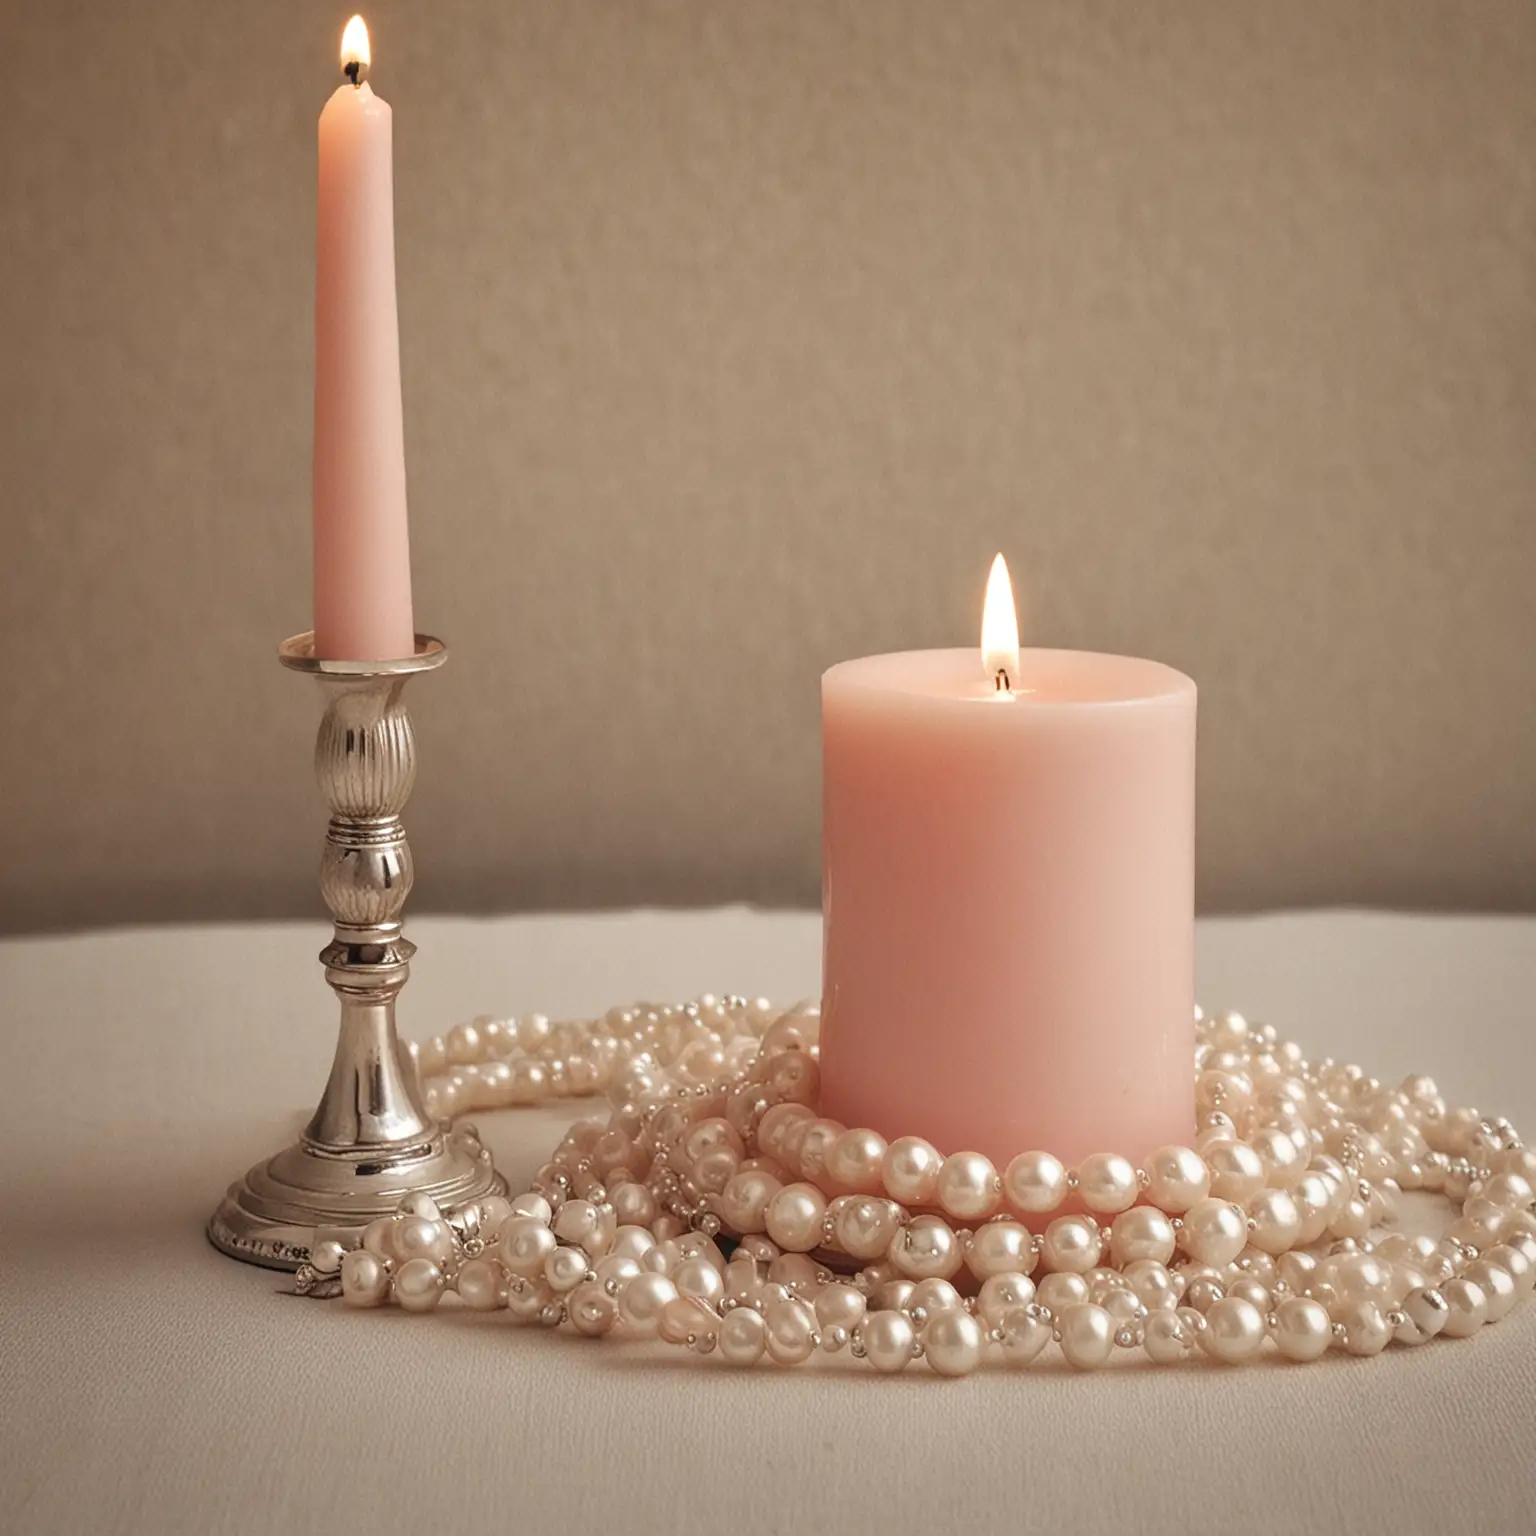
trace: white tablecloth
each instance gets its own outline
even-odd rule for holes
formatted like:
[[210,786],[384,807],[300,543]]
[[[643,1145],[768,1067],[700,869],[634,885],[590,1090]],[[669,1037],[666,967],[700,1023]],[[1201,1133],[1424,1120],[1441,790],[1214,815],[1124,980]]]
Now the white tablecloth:
[[[919,1367],[893,1382],[848,1365],[743,1374],[681,1353],[516,1330],[503,1315],[361,1313],[279,1295],[279,1277],[223,1259],[204,1243],[201,1226],[229,1179],[292,1133],[317,1095],[330,1059],[333,1015],[314,957],[326,933],[320,924],[141,931],[0,943],[9,1093],[0,1128],[0,1295],[4,1320],[0,1524],[5,1531],[678,1531],[710,1523],[726,1530],[1044,1531],[1511,1532],[1536,1529],[1536,1305],[1466,1342],[1306,1366],[1153,1368],[1130,1361],[1086,1378],[1055,1364],[944,1383]],[[1205,922],[1200,933],[1201,998],[1267,1019],[1314,1051],[1360,1061],[1382,1078],[1425,1069],[1454,1097],[1536,1128],[1536,921],[1325,914]],[[681,998],[709,988],[791,998],[816,991],[820,925],[812,915],[728,912],[412,922],[420,953],[402,1008],[407,1032],[425,1034],[480,1011],[586,1012],[638,996]],[[479,1118],[511,1180],[527,1176],[573,1112],[562,1108]]]

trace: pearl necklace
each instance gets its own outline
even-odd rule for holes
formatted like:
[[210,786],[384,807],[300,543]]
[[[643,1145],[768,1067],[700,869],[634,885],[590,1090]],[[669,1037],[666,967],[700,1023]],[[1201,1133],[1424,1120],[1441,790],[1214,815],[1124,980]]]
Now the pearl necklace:
[[[526,1192],[444,1213],[421,1194],[364,1230],[359,1247],[320,1241],[296,1288],[355,1306],[430,1311],[451,1291],[466,1305],[584,1334],[657,1339],[745,1367],[766,1357],[784,1366],[843,1351],[888,1374],[922,1358],[940,1376],[968,1375],[990,1353],[1024,1366],[1054,1343],[1073,1367],[1101,1367],[1120,1349],[1169,1364],[1197,1351],[1236,1364],[1275,1349],[1289,1360],[1315,1360],[1334,1347],[1362,1356],[1440,1336],[1462,1338],[1503,1317],[1536,1286],[1536,1158],[1507,1121],[1448,1106],[1427,1076],[1388,1088],[1356,1066],[1305,1059],[1297,1046],[1234,1013],[1197,1017],[1195,1147],[1162,1147],[1138,1167],[1116,1154],[1096,1154],[1069,1170],[1047,1152],[1025,1151],[1000,1171],[982,1155],[846,1127],[817,1113],[819,1009],[708,995],[683,1006],[634,1005],[592,1021],[481,1018],[412,1049],[429,1111],[439,1116],[607,1093],[611,1117],[574,1124]],[[1442,1239],[1372,1234],[1395,1221],[1401,1190],[1440,1192],[1457,1214]]]

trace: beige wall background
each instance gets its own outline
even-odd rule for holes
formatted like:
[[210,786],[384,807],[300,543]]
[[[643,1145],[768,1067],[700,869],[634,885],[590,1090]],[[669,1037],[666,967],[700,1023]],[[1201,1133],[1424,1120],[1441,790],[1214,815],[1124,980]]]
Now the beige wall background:
[[[992,551],[1007,551],[1034,642],[1148,653],[1188,670],[1202,687],[1201,901],[1210,908],[1351,901],[1434,907],[1536,908],[1536,4],[1405,0],[1033,4],[980,0],[375,3],[375,87],[395,105],[399,277],[418,618],[455,648],[444,672],[412,687],[424,768],[409,818],[419,862],[417,910],[817,897],[819,671],[850,654],[971,640]],[[11,4],[0,14],[0,468],[4,927],[314,911],[321,810],[308,771],[318,700],[273,659],[277,640],[307,626],[313,136],[346,7],[291,0]]]

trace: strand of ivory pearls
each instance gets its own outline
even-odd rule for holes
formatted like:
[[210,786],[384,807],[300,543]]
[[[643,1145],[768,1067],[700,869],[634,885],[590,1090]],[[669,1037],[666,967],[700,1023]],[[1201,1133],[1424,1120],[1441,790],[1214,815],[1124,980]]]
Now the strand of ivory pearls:
[[[412,1049],[430,1110],[445,1120],[469,1111],[607,1093],[611,1117],[574,1124],[526,1193],[444,1213],[420,1194],[365,1230],[359,1247],[320,1241],[297,1287],[357,1306],[429,1311],[451,1291],[466,1305],[584,1334],[656,1339],[746,1367],[766,1357],[785,1366],[844,1351],[889,1374],[921,1358],[940,1376],[966,1376],[991,1353],[1016,1366],[1031,1363],[1053,1342],[1072,1366],[1091,1369],[1137,1349],[1163,1364],[1200,1352],[1234,1364],[1274,1351],[1293,1361],[1315,1360],[1334,1347],[1359,1356],[1440,1336],[1462,1339],[1505,1316],[1536,1284],[1536,1158],[1506,1121],[1448,1105],[1427,1076],[1388,1088],[1356,1066],[1304,1059],[1297,1046],[1234,1013],[1199,1017],[1195,1073],[1200,1118],[1194,1147],[1162,1147],[1138,1166],[1107,1152],[1068,1169],[1048,1153],[1026,1150],[1001,1170],[976,1152],[944,1154],[915,1136],[892,1141],[818,1115],[818,1008],[708,995],[684,1006],[636,1005],[581,1023],[483,1017]],[[1394,1222],[1402,1189],[1441,1192],[1456,1215],[1441,1239],[1375,1233]]]

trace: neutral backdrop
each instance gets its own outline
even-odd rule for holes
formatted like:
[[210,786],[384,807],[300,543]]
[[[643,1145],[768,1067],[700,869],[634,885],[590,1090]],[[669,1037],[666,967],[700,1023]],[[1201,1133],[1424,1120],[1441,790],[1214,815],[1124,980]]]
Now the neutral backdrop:
[[[410,813],[422,909],[817,898],[818,672],[855,653],[971,640],[990,556],[1009,554],[1030,640],[1150,654],[1188,670],[1201,685],[1201,899],[1206,908],[1349,901],[1436,907],[1536,908],[1536,4],[1291,0],[1287,4],[776,0],[374,2],[374,84],[395,106],[399,279],[418,620],[454,647],[445,671],[412,685],[424,770]],[[318,699],[272,657],[281,637],[307,627],[314,121],[331,88],[344,7],[299,0],[7,3],[0,10],[0,689],[0,927],[312,912],[321,813],[308,768]]]

